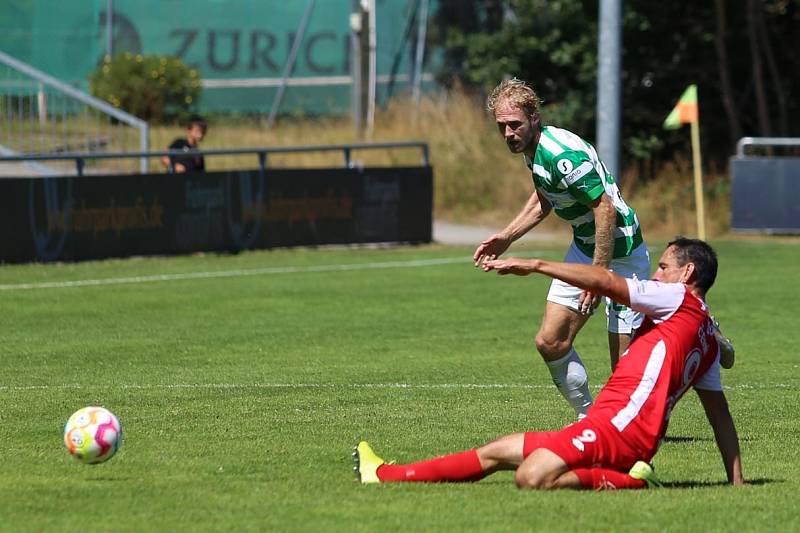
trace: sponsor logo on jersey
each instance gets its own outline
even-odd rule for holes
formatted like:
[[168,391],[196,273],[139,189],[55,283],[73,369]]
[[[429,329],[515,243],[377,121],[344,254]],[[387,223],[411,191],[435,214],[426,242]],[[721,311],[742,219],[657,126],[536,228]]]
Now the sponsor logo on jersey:
[[589,173],[593,168],[592,164],[588,161],[583,163],[576,169],[570,173],[565,176],[564,179],[567,185],[571,185],[581,178]]

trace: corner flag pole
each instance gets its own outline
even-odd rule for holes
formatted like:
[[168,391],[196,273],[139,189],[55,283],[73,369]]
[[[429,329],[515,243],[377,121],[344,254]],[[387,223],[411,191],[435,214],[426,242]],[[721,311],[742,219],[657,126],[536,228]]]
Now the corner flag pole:
[[693,121],[691,124],[691,137],[693,157],[694,177],[694,186],[696,210],[698,238],[702,240],[706,240],[705,221],[705,216],[702,172],[699,130],[699,121]]
[[706,239],[703,185],[699,130],[699,112],[697,98],[697,86],[693,83],[685,90],[676,106],[662,124],[665,129],[676,129],[687,123],[691,124],[691,136],[693,159],[694,183],[698,238],[702,240]]

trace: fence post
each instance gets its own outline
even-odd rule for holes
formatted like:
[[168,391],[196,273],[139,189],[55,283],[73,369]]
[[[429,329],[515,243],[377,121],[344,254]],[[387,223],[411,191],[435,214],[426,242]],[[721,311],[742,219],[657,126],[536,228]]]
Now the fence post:
[[38,86],[37,98],[38,110],[38,115],[39,123],[43,125],[47,123],[47,104],[45,91],[42,83],[39,83]]

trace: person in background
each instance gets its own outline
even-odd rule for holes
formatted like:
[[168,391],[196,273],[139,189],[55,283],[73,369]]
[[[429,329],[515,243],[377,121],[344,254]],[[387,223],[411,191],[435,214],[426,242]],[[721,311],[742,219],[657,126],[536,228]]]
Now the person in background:
[[186,138],[176,138],[167,148],[172,151],[181,151],[186,152],[186,156],[161,156],[161,164],[170,172],[181,173],[190,173],[205,172],[205,167],[203,155],[190,153],[197,150],[207,131],[207,124],[203,118],[198,115],[191,115],[186,124]]

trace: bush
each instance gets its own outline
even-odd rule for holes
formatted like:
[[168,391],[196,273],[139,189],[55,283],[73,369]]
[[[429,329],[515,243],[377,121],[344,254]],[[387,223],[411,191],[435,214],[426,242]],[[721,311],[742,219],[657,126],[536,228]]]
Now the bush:
[[90,76],[90,90],[93,95],[106,101],[112,105],[144,120],[164,123],[186,114],[197,104],[201,92],[199,71],[188,67],[178,58],[153,55],[134,55],[126,52],[103,62]]

